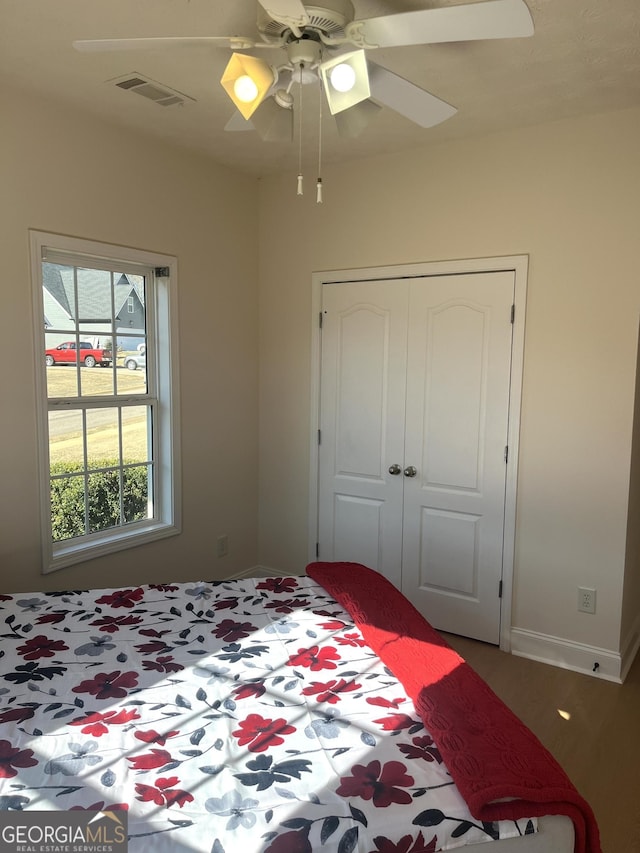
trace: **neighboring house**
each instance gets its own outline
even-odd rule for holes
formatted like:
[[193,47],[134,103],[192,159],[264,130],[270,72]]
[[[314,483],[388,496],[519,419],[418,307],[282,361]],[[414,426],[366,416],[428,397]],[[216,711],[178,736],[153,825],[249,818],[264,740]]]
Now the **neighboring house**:
[[[111,321],[112,309],[107,277],[109,273],[99,270],[82,270],[78,283],[78,296],[76,301],[75,287],[72,268],[48,263],[43,263],[43,276],[44,325],[47,332],[47,347],[53,347],[66,340],[75,333],[76,317],[79,321],[80,337],[98,347],[111,340],[113,332]],[[144,342],[145,324],[144,284],[142,276],[121,274],[115,281],[114,300],[116,331],[118,335],[117,344],[119,349],[132,350]]]

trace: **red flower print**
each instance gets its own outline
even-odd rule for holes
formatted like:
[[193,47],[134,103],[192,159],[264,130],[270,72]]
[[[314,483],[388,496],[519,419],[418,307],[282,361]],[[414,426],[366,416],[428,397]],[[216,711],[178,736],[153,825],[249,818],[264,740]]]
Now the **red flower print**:
[[156,638],[162,638],[163,635],[171,633],[169,630],[162,631],[158,631],[153,628],[141,628],[139,631],[140,634],[144,636]]
[[135,788],[138,795],[137,799],[143,802],[147,802],[151,801],[160,806],[164,805],[164,799],[161,793],[157,788],[136,782]]
[[392,708],[397,709],[406,699],[405,697],[401,697],[390,700],[382,697],[369,697],[365,700],[370,704],[386,708]]
[[392,714],[387,717],[374,720],[374,722],[380,724],[384,731],[395,731],[411,727],[418,724],[418,722],[405,714],[397,713],[399,714]]
[[398,744],[399,750],[410,759],[423,759],[428,762],[436,761],[442,764],[442,758],[438,749],[430,736],[421,736],[412,738],[412,744]]
[[99,604],[107,604],[114,608],[119,608],[123,607],[130,608],[134,607],[143,597],[144,593],[142,587],[134,589],[119,590],[107,595],[104,595],[95,601]]
[[230,619],[225,619],[220,622],[212,632],[217,638],[226,640],[228,642],[233,642],[248,637],[256,630],[255,626],[247,622],[240,623]]
[[312,671],[316,671],[324,669],[335,669],[337,665],[333,661],[341,659],[335,648],[331,647],[325,647],[321,649],[316,645],[308,649],[300,648],[297,654],[289,657],[288,664],[294,666],[308,667]]
[[170,592],[178,590],[180,588],[176,585],[170,584],[150,584],[150,589],[154,589],[161,592]]
[[394,842],[382,836],[375,837],[373,840],[376,846],[375,850],[370,853],[435,853],[437,840],[437,836],[433,837],[432,841],[427,845],[421,831],[415,840],[409,835],[403,836],[398,842]]
[[128,616],[120,616],[116,617],[106,616],[100,618],[90,623],[93,626],[99,626],[99,630],[104,632],[113,633],[119,631],[120,627],[125,627],[137,625],[143,621],[143,617],[130,615]]
[[140,718],[137,710],[124,710],[118,711],[113,710],[102,713],[100,712],[89,712],[83,717],[72,720],[69,725],[82,726],[81,732],[95,737],[99,737],[108,732],[108,725],[121,725]]
[[160,734],[154,730],[150,730],[146,731],[139,731],[135,732],[135,738],[147,743],[155,743],[163,747],[166,743],[166,740],[180,734],[179,730],[173,730],[164,734]]
[[277,594],[282,593],[292,593],[297,587],[297,580],[292,577],[267,578],[256,585],[256,589],[265,589]]
[[127,760],[131,762],[131,770],[144,770],[157,769],[166,765],[174,760],[167,750],[153,749],[148,753],[133,757],[127,757]]
[[188,802],[193,801],[193,796],[189,793],[172,787],[181,780],[177,777],[173,776],[165,778],[162,777],[157,779],[154,787],[138,783],[135,786],[136,790],[139,795],[137,799],[144,802],[151,801],[160,806],[164,805],[168,808],[173,805],[177,805],[182,808]]
[[48,624],[46,623],[56,624],[61,622],[65,620],[68,610],[62,611],[57,611],[50,613],[43,614],[37,617],[36,622],[38,624]]
[[414,779],[406,773],[406,768],[403,763],[396,761],[387,762],[382,769],[379,761],[375,760],[366,765],[356,765],[352,767],[352,777],[341,777],[341,784],[335,792],[339,795],[347,797],[360,797],[365,800],[373,800],[374,807],[383,808],[387,807],[393,803],[407,804],[412,802],[411,794],[402,788],[414,785]]
[[361,688],[361,684],[357,684],[353,681],[348,682],[343,679],[333,680],[326,683],[316,682],[312,682],[310,686],[304,688],[301,692],[305,695],[316,695],[317,702],[327,702],[331,704],[335,704],[341,699],[340,694],[346,692],[351,692]]
[[61,640],[53,640],[44,635],[38,635],[27,640],[25,644],[17,648],[17,652],[22,655],[27,660],[35,660],[47,657],[53,657],[55,653],[67,650],[69,647]]
[[253,697],[257,698],[261,696],[265,693],[266,689],[262,682],[252,682],[254,683],[241,684],[234,688],[233,691],[236,701],[237,700]]
[[12,722],[17,722],[21,723],[33,717],[35,713],[35,708],[31,707],[12,707],[0,712],[0,724]]
[[32,757],[34,753],[31,749],[26,749],[22,750],[13,747],[9,741],[5,740],[0,740],[0,778],[11,778],[17,775],[18,771],[16,768],[24,768],[37,765],[38,762]]
[[165,651],[169,651],[172,647],[167,646],[165,642],[160,640],[154,640],[147,643],[136,644],[135,649],[142,654],[154,654]]
[[96,696],[97,699],[122,698],[127,695],[128,689],[137,686],[137,673],[131,671],[123,673],[119,671],[115,671],[110,673],[99,673],[92,679],[82,681],[80,684],[73,688],[73,692],[80,693],[88,693]]
[[148,671],[169,672],[177,672],[184,669],[183,665],[176,663],[171,655],[166,656],[161,656],[156,659],[156,661],[143,661],[143,669]]
[[339,631],[345,629],[346,625],[342,620],[334,619],[326,622],[319,623],[322,628],[329,631]]
[[270,845],[265,851],[265,853],[312,853],[312,847],[309,841],[308,830],[290,831],[276,837]]
[[228,598],[220,600],[213,604],[213,609],[217,610],[224,609],[235,609],[238,605],[238,598],[237,597],[233,598]]
[[362,647],[367,645],[365,640],[357,633],[347,633],[342,637],[335,637],[336,642],[341,645],[348,645],[354,647]]
[[265,604],[265,609],[273,609],[277,612],[286,614],[290,613],[294,610],[307,606],[309,602],[307,598],[295,598],[278,601],[273,601]]
[[240,728],[232,732],[233,736],[238,738],[238,746],[248,745],[249,752],[265,752],[268,748],[284,743],[283,735],[291,734],[296,731],[295,727],[288,725],[283,718],[274,720],[266,719],[257,714],[249,714],[246,720],[239,723]]

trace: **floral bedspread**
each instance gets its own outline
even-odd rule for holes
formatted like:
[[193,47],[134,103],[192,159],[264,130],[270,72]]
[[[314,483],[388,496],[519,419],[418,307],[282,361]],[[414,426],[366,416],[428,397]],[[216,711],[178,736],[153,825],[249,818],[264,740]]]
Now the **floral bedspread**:
[[130,588],[0,596],[0,810],[128,809],[129,850],[163,853],[305,853],[322,849],[328,853],[428,853],[536,831],[535,821],[481,823],[471,816],[402,685],[371,651],[345,611],[309,577],[150,585]]

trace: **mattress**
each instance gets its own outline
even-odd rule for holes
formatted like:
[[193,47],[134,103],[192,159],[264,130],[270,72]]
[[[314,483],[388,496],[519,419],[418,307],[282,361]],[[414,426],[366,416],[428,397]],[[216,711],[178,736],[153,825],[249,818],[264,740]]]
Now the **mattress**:
[[[350,612],[317,578],[306,576],[175,583],[49,593],[0,595],[1,652],[0,699],[0,811],[11,812],[86,810],[127,815],[128,850],[164,853],[307,853],[321,849],[330,853],[422,853],[463,848],[525,853],[541,850],[568,853],[574,849],[574,824],[566,817],[546,817],[540,809],[495,821],[472,814],[433,734],[426,726],[421,702],[367,640],[361,613]],[[354,575],[350,567],[333,566],[337,574]],[[411,670],[420,669],[421,660],[412,660]]]

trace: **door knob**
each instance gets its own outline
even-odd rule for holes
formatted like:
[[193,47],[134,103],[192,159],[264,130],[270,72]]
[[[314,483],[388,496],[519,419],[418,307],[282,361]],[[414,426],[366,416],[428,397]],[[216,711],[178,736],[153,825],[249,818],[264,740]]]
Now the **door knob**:
[[401,466],[397,464],[392,464],[389,468],[388,470],[391,475],[397,475],[401,473]]
[[404,469],[404,475],[407,477],[415,477],[417,473],[417,470],[415,466],[409,466]]

